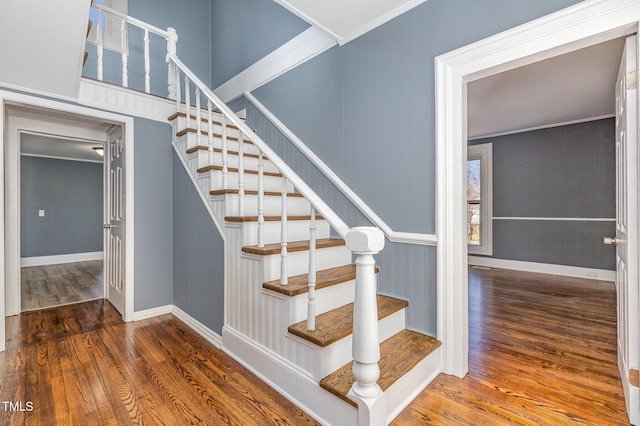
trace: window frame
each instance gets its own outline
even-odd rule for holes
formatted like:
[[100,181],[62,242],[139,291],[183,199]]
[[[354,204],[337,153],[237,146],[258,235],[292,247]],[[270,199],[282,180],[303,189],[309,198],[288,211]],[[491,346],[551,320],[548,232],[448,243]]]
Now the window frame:
[[[492,256],[493,252],[492,242],[493,238],[492,224],[493,220],[493,211],[492,207],[493,199],[492,190],[493,186],[492,181],[493,174],[492,169],[492,143],[487,143],[483,144],[473,145],[467,147],[467,162],[471,160],[480,160],[480,195],[480,245],[467,244],[469,254],[477,255]],[[467,196],[466,208],[468,209],[469,201]]]
[[[106,27],[103,31],[103,48],[121,53],[122,53],[122,48],[121,27],[122,21],[120,18],[112,16],[107,16],[106,23]],[[124,14],[128,14],[128,0],[105,0],[105,6],[115,10]],[[98,43],[97,25],[91,27],[88,39],[91,43],[97,45]]]

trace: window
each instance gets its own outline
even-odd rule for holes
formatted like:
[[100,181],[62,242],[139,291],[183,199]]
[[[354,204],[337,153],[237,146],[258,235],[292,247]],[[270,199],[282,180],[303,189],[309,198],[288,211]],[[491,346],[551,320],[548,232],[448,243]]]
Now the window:
[[[92,23],[92,27],[88,39],[92,44],[97,44],[98,39],[97,32],[98,25],[99,23],[103,34],[103,46],[108,49],[120,52],[122,48],[121,28],[122,24],[122,20],[113,16],[108,16],[104,13],[93,7],[91,7],[89,15],[89,19]],[[124,14],[128,13],[128,0],[93,0],[93,4],[97,4],[108,7]]]
[[492,255],[492,144],[487,144],[468,146],[467,157],[467,230],[468,250],[469,254]]

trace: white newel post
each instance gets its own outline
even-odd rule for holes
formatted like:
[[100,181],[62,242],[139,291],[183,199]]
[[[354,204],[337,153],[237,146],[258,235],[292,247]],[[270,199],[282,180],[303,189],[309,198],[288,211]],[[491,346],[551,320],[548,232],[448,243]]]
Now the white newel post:
[[346,245],[356,256],[356,283],[353,324],[353,338],[352,355],[354,360],[353,373],[355,381],[348,395],[358,403],[358,426],[381,426],[386,425],[386,399],[384,394],[377,383],[380,373],[378,364],[380,357],[380,351],[378,327],[378,315],[376,294],[377,290],[374,255],[380,252],[384,246],[384,233],[377,228],[373,227],[355,227],[346,235]]
[[[167,56],[168,68],[168,95],[169,99],[177,99],[177,90],[176,86],[179,84],[178,80],[176,76],[176,66]],[[167,30],[168,35],[167,38],[167,54],[177,54],[177,46],[178,36],[174,28],[169,27]]]

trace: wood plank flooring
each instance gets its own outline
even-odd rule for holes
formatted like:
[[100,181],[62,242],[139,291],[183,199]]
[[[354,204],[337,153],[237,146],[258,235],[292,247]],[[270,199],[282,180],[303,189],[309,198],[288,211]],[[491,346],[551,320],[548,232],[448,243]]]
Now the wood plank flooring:
[[469,374],[463,379],[441,374],[395,419],[394,425],[436,424],[443,425],[629,425],[617,366],[616,337],[616,295],[612,284],[608,283],[494,269],[488,271],[469,269]]
[[56,306],[103,297],[103,260],[96,260],[61,264],[26,267],[21,267],[21,303],[23,311],[46,308]]
[[57,308],[29,312],[7,318],[7,350],[0,354],[0,400],[33,405],[33,411],[9,411],[0,406],[0,425],[61,425],[65,424],[112,425],[183,425],[187,424],[212,425],[263,425],[267,424],[294,425],[317,424],[314,420],[225,354],[208,343],[171,314],[133,323],[123,323],[119,315],[107,301],[101,299]]

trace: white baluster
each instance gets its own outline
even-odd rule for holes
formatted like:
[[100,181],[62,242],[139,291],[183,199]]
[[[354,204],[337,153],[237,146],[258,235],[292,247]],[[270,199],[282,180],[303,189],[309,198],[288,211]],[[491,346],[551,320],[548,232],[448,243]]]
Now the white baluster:
[[317,229],[315,208],[311,205],[310,214],[310,233],[309,260],[308,283],[308,305],[307,328],[309,330],[315,330],[316,310],[316,297],[315,293],[316,283],[316,234]]
[[144,36],[144,55],[145,77],[145,92],[150,94],[150,69],[149,46],[149,33],[148,29],[145,29]]
[[188,76],[185,75],[185,84],[184,88],[185,92],[185,103],[186,123],[186,127],[189,128],[191,127],[191,117],[190,110],[191,112],[190,97],[190,82]]
[[121,29],[121,47],[122,69],[122,86],[126,88],[128,85],[128,68],[127,70],[128,62],[128,51],[126,26],[126,22],[123,18]]
[[243,134],[240,129],[238,139],[239,143],[238,156],[238,177],[239,211],[239,215],[244,217],[245,211],[245,192],[244,185],[245,187],[244,178],[244,151]]
[[196,107],[196,123],[197,141],[197,145],[200,146],[202,145],[202,140],[201,111],[200,90],[198,86],[195,87]]
[[213,133],[213,123],[212,104],[209,99],[207,103],[208,111],[208,160],[209,158],[208,164],[213,166],[214,161],[213,156],[214,152]]
[[[169,99],[178,99],[177,90],[177,85],[179,85],[179,80],[176,75],[177,68],[173,62],[169,60],[167,55],[168,71],[168,80],[167,82]],[[167,28],[168,35],[167,38],[167,54],[177,54],[177,43],[178,37],[175,29],[171,27]]]
[[228,190],[228,162],[227,139],[227,131],[226,118],[223,114],[221,117],[222,135],[222,162],[223,184],[223,188]]
[[264,164],[262,151],[259,152],[258,171],[258,247],[264,247]]
[[281,221],[281,272],[280,285],[286,285],[288,284],[287,249],[288,243],[287,238],[287,179],[283,175],[282,186],[282,190],[281,194],[282,198]]
[[376,294],[377,290],[374,255],[381,251],[384,246],[384,234],[378,228],[370,227],[358,227],[351,230],[346,237],[346,245],[356,256],[356,287],[353,319],[352,354],[354,360],[353,371],[355,382],[347,395],[358,403],[358,425],[371,425],[382,426],[386,424],[386,401],[385,396],[377,383],[380,373],[378,364],[380,357],[380,351],[378,327],[378,315]]
[[97,37],[97,78],[99,81],[103,81],[103,42],[102,23],[101,25],[102,17],[102,11],[98,9],[98,14]]
[[179,112],[181,108],[182,97],[181,96],[180,72],[180,69],[174,63],[175,75],[174,80],[176,83],[176,102],[178,106],[177,111]]

